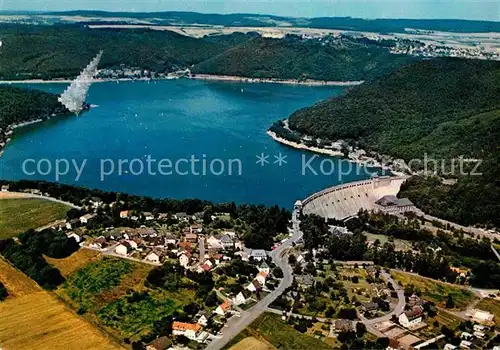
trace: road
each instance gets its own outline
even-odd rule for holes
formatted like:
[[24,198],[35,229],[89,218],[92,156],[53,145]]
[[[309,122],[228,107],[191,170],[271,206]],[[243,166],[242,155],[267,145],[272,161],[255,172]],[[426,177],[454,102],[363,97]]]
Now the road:
[[92,248],[88,246],[82,246],[81,248],[95,251],[99,252],[106,256],[116,257],[117,258],[124,259],[136,262],[150,265],[155,266],[162,266],[162,264],[160,263],[156,263],[154,262],[122,255],[114,253],[113,250],[120,243],[118,243],[114,245],[104,249],[94,248]]
[[205,240],[202,236],[202,238],[199,238],[198,242],[199,252],[199,263],[200,265],[204,263],[205,261]]
[[366,318],[361,314],[358,315],[362,322],[366,325],[367,331],[379,337],[385,337],[386,335],[381,332],[374,327],[374,324],[382,322],[391,320],[393,315],[399,316],[404,310],[406,302],[404,293],[404,289],[395,282],[389,273],[383,270],[382,270],[380,275],[383,279],[391,284],[396,292],[398,297],[398,303],[394,309],[389,313],[383,316],[377,318],[369,319]]
[[238,334],[246,328],[262,314],[268,309],[269,305],[289,287],[291,286],[293,280],[292,269],[288,262],[287,250],[302,237],[302,233],[299,227],[300,222],[294,210],[292,219],[293,229],[294,232],[291,238],[269,254],[275,264],[280,267],[283,271],[284,276],[279,285],[274,291],[267,295],[251,308],[246,311],[242,312],[240,317],[234,316],[226,322],[226,326],[221,330],[223,334],[220,338],[216,338],[207,346],[206,350],[217,350],[222,348],[226,345]]
[[72,208],[80,210],[83,209],[79,206],[77,206],[72,203],[63,201],[52,197],[47,197],[42,195],[38,195],[29,193],[19,192],[14,192],[8,191],[2,193],[2,197],[9,198],[25,198],[42,199],[50,201],[57,203],[63,204]]

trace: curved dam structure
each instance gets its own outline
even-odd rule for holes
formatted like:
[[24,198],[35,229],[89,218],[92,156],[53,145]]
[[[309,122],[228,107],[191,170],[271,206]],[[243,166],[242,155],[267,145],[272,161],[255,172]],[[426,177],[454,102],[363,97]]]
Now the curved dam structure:
[[383,176],[385,177],[374,177],[370,179],[334,186],[313,194],[302,201],[297,201],[295,205],[296,209],[302,209],[303,214],[315,214],[327,218],[332,218],[340,220],[357,215],[360,209],[373,210],[383,210],[387,212],[399,212],[412,211],[414,208],[413,204],[407,200],[398,200],[396,197],[402,184],[407,178],[399,176],[395,177]]

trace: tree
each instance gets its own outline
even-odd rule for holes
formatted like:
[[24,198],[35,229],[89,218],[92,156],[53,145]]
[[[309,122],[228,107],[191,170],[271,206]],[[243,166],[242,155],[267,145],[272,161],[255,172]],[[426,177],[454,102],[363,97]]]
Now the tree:
[[448,294],[446,304],[446,308],[450,308],[450,309],[455,307],[455,304],[453,299],[451,295],[452,294]]
[[213,307],[217,305],[218,299],[216,294],[213,290],[212,292],[210,292],[205,300],[205,306],[209,307]]
[[1,301],[7,298],[8,294],[7,290],[4,285],[0,282],[0,301]]
[[358,338],[362,338],[363,336],[366,332],[366,328],[365,324],[361,322],[357,322],[356,325],[356,334]]
[[273,269],[273,273],[274,277],[279,278],[283,278],[284,276],[282,269],[278,266],[277,266]]

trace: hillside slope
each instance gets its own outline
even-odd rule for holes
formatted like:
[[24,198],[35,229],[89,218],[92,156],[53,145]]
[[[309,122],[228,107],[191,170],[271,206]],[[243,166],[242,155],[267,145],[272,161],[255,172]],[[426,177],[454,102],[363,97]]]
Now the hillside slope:
[[137,67],[159,72],[173,69],[178,66],[183,67],[203,61],[221,52],[227,46],[216,43],[184,36],[168,31],[159,31],[144,29],[92,29],[84,27],[65,25],[47,26],[5,25],[0,30],[0,35],[3,43],[0,56],[0,79],[16,79],[70,77],[76,76],[101,49],[105,51],[99,68],[119,68],[122,63],[127,67]]
[[26,89],[0,85],[0,130],[11,124],[15,124],[41,118],[44,119],[54,115],[60,115],[68,113],[68,110],[57,101],[57,95],[52,94],[36,90]]
[[258,78],[299,79],[308,79],[338,81],[356,81],[369,79],[391,71],[400,66],[416,60],[415,58],[390,54],[388,48],[377,45],[359,42],[345,38],[328,38],[320,40],[314,39],[305,40],[295,36],[289,35],[282,39],[275,39],[258,37],[245,42],[193,67],[193,73],[240,76]]
[[404,186],[400,195],[408,197],[427,213],[464,224],[489,224],[500,227],[500,121],[500,62],[451,59],[436,59],[407,66],[385,77],[356,87],[341,96],[295,112],[289,119],[291,128],[302,133],[332,140],[346,139],[363,147],[406,160],[424,159],[425,155],[449,163],[451,159],[461,156],[481,159],[480,176],[453,174],[458,181],[455,185],[444,185],[439,178],[415,177]]
[[453,59],[448,58],[424,61],[404,67],[389,75],[353,88],[343,95],[297,111],[289,119],[291,128],[302,133],[332,140],[345,139],[355,140],[364,147],[407,160],[414,158],[422,158],[424,153],[449,157],[465,156],[484,157],[491,153],[492,147],[498,144],[499,126],[497,114],[486,113],[500,108],[500,62]]

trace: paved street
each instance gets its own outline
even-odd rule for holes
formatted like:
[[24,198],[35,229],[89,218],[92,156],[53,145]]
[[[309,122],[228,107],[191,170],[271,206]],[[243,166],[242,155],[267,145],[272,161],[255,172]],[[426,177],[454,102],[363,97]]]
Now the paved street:
[[207,346],[206,350],[217,350],[222,348],[227,344],[238,334],[247,327],[263,313],[268,309],[269,305],[291,285],[293,280],[292,269],[288,263],[287,249],[291,247],[293,243],[297,241],[302,237],[302,233],[299,228],[299,221],[294,210],[292,219],[294,235],[275,250],[270,253],[273,262],[283,270],[284,276],[279,285],[274,291],[269,294],[248,310],[242,313],[240,317],[234,316],[228,321],[222,331],[223,335],[219,338],[215,339]]

